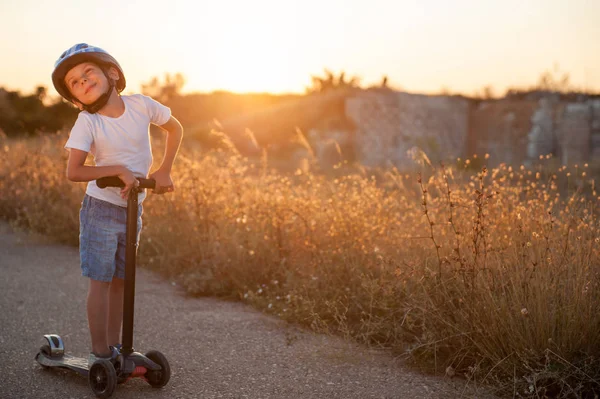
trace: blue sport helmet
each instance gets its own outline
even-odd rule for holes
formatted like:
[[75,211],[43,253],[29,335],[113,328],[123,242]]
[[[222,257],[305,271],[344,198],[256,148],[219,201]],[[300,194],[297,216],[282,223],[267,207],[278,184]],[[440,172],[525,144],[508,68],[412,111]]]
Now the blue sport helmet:
[[[54,69],[52,75],[53,84],[57,92],[64,98],[72,102],[77,99],[72,95],[66,86],[64,79],[69,70],[79,64],[86,62],[92,62],[100,67],[109,81],[109,89],[93,103],[88,105],[82,104],[84,110],[90,113],[94,113],[101,109],[107,102],[114,86],[118,93],[122,92],[126,85],[125,77],[122,69],[116,59],[103,49],[84,43],[79,43],[64,51],[55,63]],[[111,66],[116,68],[119,74],[119,80],[115,82],[107,76],[107,71]]]

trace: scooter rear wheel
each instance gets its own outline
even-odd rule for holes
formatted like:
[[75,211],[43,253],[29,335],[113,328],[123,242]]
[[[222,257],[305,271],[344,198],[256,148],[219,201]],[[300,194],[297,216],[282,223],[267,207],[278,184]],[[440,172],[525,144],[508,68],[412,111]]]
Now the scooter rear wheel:
[[88,378],[91,389],[98,398],[107,398],[111,396],[115,389],[117,384],[117,378],[114,366],[108,359],[99,359],[94,362],[89,371],[89,376]]

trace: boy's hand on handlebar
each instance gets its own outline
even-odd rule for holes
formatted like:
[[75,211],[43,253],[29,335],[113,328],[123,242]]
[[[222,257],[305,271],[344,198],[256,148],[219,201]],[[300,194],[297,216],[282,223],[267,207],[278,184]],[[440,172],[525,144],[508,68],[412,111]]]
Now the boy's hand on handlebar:
[[126,169],[122,173],[117,176],[125,183],[125,187],[121,188],[120,194],[123,199],[127,199],[129,193],[132,188],[139,186],[139,182],[132,172]]
[[159,169],[153,173],[149,177],[150,179],[154,179],[156,183],[153,193],[158,194],[164,194],[168,192],[173,192],[175,189],[169,172],[166,172]]

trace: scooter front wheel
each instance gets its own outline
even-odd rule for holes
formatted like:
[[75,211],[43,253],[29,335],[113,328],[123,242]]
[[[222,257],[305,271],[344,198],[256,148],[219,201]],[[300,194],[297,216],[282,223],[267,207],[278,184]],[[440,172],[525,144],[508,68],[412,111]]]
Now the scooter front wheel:
[[165,356],[159,351],[153,350],[145,354],[145,356],[160,366],[162,370],[148,370],[145,375],[148,382],[151,386],[155,388],[159,388],[165,386],[168,382],[170,378],[170,367],[168,362]]

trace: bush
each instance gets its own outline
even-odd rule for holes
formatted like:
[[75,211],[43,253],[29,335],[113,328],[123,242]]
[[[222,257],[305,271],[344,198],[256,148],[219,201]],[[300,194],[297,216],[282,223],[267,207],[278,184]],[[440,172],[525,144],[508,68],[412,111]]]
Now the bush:
[[4,131],[8,136],[33,135],[39,132],[55,132],[62,129],[65,125],[70,124],[75,120],[79,111],[74,107],[61,99],[46,106],[44,102],[46,95],[46,89],[41,86],[36,89],[36,94],[26,96],[22,96],[18,91],[12,92],[0,88],[0,131]]

